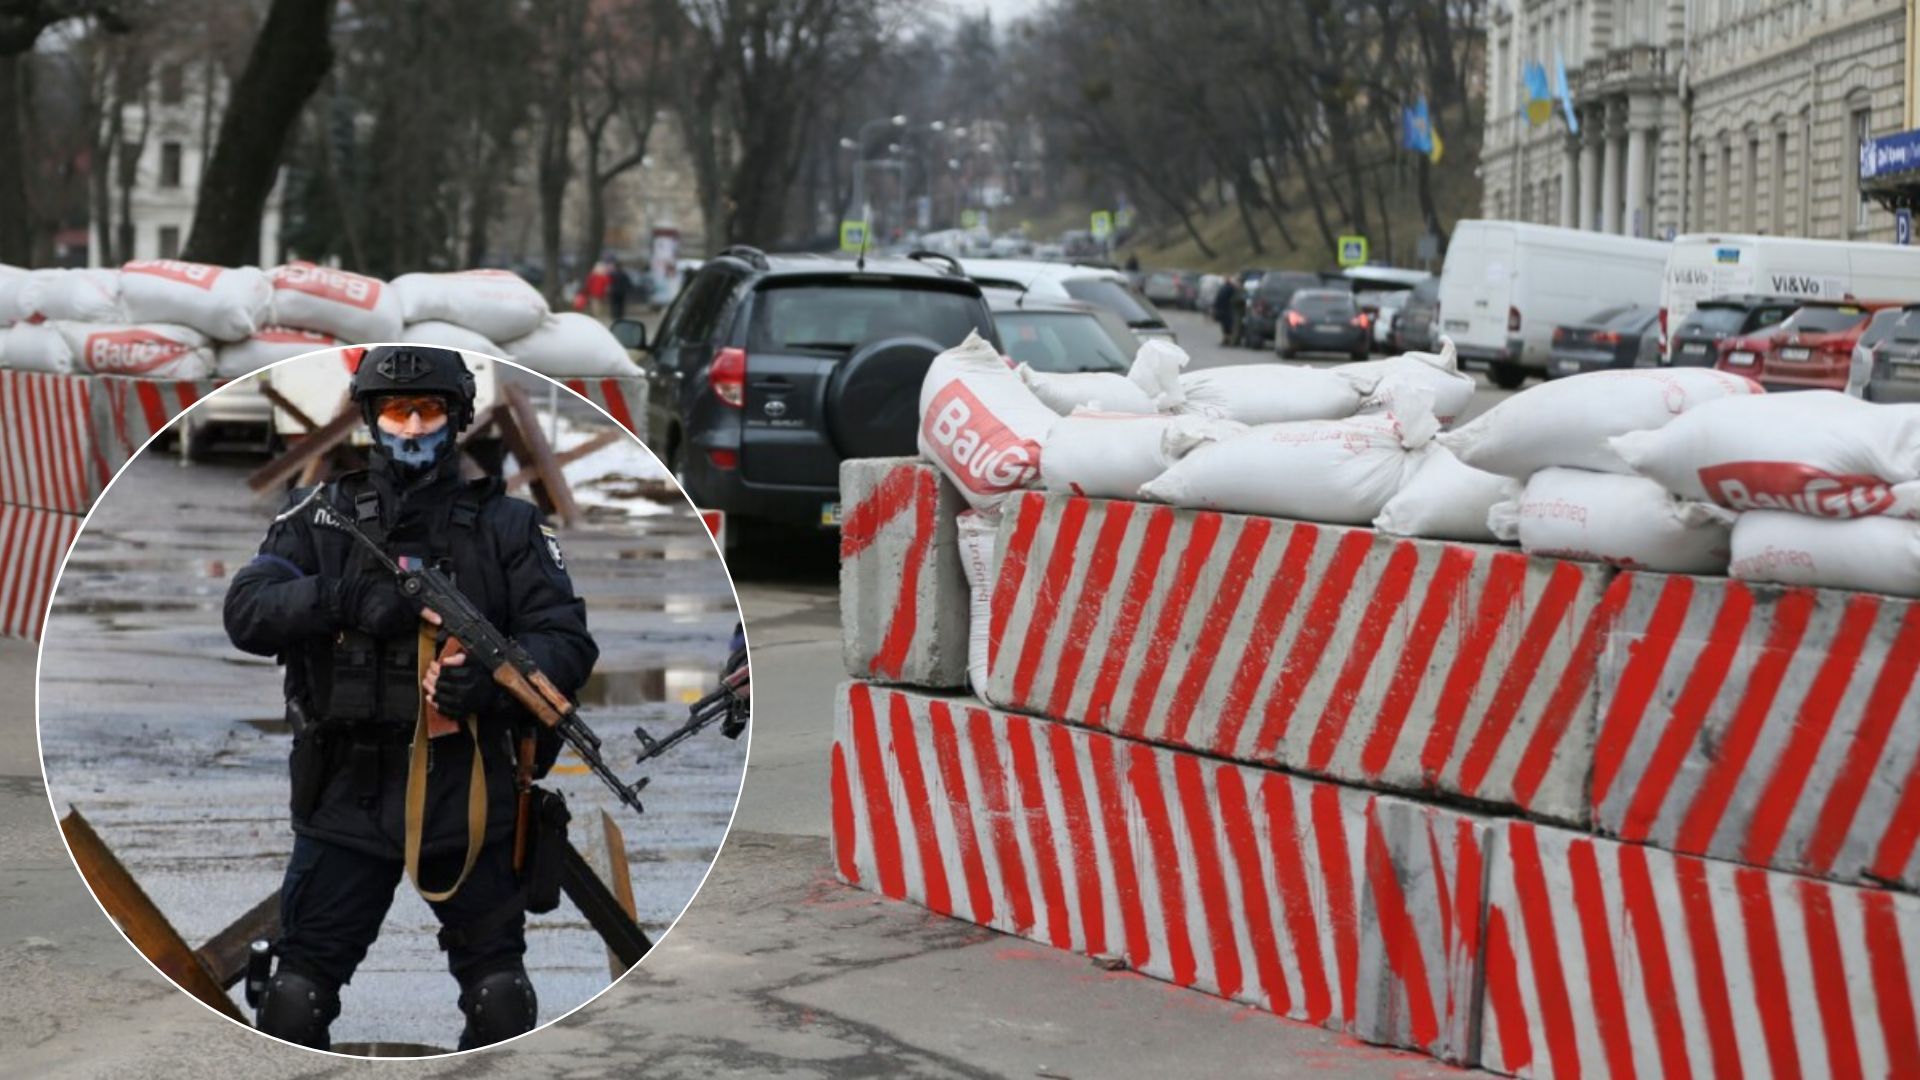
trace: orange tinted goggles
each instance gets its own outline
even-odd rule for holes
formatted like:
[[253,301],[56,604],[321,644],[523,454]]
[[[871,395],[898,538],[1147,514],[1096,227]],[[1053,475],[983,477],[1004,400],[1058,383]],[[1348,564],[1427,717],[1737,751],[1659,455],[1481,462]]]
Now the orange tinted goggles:
[[424,421],[430,422],[447,417],[448,411],[445,399],[437,396],[382,397],[376,404],[378,415],[397,424],[403,424],[415,413]]

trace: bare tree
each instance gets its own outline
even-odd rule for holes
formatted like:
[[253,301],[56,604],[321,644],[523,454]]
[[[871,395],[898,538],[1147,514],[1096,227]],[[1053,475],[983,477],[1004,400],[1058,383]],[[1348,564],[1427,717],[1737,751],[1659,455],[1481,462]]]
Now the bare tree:
[[674,71],[670,65],[678,12],[672,0],[627,0],[623,3],[597,5],[589,16],[585,62],[575,118],[583,150],[584,220],[579,257],[581,265],[591,264],[601,253],[607,230],[607,191],[613,182],[645,161],[657,115],[666,102]]

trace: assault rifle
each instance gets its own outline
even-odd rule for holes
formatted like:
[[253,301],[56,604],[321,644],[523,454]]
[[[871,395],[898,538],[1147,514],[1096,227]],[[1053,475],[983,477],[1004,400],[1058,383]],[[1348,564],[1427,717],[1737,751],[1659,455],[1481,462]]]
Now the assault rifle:
[[657,740],[641,727],[635,727],[635,735],[645,747],[636,760],[636,764],[658,756],[677,744],[716,722],[724,721],[721,734],[735,740],[744,729],[750,713],[748,699],[740,692],[750,686],[750,671],[744,663],[723,675],[720,686],[690,706],[690,719],[679,728]]
[[[470,661],[483,665],[498,684],[542,723],[556,732],[623,803],[638,813],[645,811],[637,793],[647,785],[645,778],[632,785],[622,782],[600,754],[601,740],[578,716],[575,706],[548,678],[522,646],[496,629],[447,576],[428,564],[411,570],[398,564],[345,513],[329,512],[326,524],[347,533],[396,577],[402,593],[438,614],[442,628],[465,648]],[[300,508],[281,514],[286,518]]]

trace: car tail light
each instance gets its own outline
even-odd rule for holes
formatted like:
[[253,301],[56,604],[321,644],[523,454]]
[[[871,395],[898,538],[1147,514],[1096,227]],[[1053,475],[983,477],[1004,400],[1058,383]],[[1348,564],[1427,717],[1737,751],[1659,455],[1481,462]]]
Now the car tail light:
[[1516,333],[1520,331],[1521,327],[1521,315],[1517,307],[1509,307],[1507,327],[1509,332]]
[[1592,336],[1592,340],[1595,344],[1606,345],[1616,345],[1620,343],[1621,337],[1618,332],[1610,331],[1597,331]]
[[1289,310],[1286,314],[1285,318],[1287,323],[1290,327],[1299,327],[1305,325],[1307,319],[1299,311]]
[[739,455],[737,451],[729,449],[709,449],[708,455],[710,463],[717,468],[731,470],[739,468]]
[[1356,315],[1351,321],[1351,325],[1363,329],[1368,328],[1370,322],[1369,317],[1364,311]]
[[723,348],[715,354],[708,371],[708,381],[715,394],[723,403],[735,408],[744,408],[747,356],[745,350],[740,348]]
[[1663,355],[1669,352],[1668,320],[1669,322],[1668,309],[1663,306],[1658,310],[1657,322],[1658,328],[1658,340],[1659,350]]
[[1558,344],[1563,343],[1567,336],[1565,328],[1556,326],[1552,332],[1551,339],[1554,344]]

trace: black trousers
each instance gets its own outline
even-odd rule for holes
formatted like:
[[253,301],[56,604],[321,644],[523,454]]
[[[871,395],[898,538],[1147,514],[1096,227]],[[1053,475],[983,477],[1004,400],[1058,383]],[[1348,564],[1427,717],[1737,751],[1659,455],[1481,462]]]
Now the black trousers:
[[[281,966],[337,986],[347,984],[380,932],[395,892],[404,880],[404,863],[308,836],[297,834],[280,897],[282,935],[278,948]],[[451,899],[429,903],[443,927],[467,928],[496,913],[520,891],[511,866],[511,840],[484,846],[470,876]],[[489,919],[488,933],[463,935],[447,947],[449,970],[463,986],[490,972],[519,967],[525,952],[525,913],[518,903],[507,917]],[[465,852],[422,860],[421,877],[429,888],[442,888],[458,874]]]

